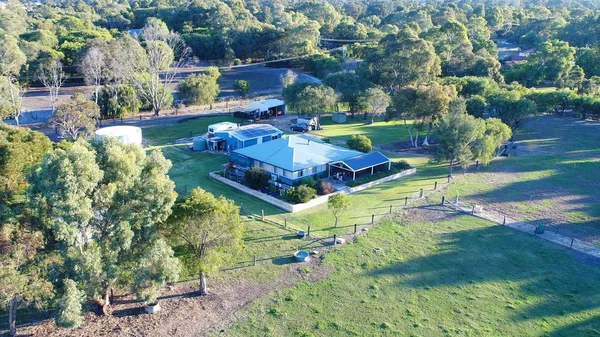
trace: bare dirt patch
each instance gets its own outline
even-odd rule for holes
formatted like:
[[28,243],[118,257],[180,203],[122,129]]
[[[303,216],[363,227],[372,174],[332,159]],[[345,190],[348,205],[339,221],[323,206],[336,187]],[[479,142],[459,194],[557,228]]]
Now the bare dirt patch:
[[[163,290],[163,297],[159,300],[162,310],[157,314],[145,314],[143,310],[143,304],[130,295],[116,296],[112,316],[102,316],[97,313],[89,312],[82,327],[71,330],[62,329],[55,326],[52,320],[48,320],[33,326],[19,329],[18,336],[51,336],[56,337],[77,336],[81,337],[88,336],[198,336],[206,334],[212,327],[228,325],[235,317],[235,313],[252,301],[276,290],[289,287],[301,281],[314,282],[327,277],[333,269],[331,265],[326,265],[322,263],[320,258],[314,258],[307,262],[299,264],[293,263],[282,274],[278,279],[261,284],[244,282],[234,279],[215,287],[208,296],[197,296],[198,282],[192,282],[182,283]],[[304,272],[305,268],[310,268],[310,273]]]

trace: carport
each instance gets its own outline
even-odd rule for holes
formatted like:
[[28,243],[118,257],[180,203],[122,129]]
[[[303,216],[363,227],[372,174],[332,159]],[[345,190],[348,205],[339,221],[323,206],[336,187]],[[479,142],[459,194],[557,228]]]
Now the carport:
[[391,160],[379,152],[376,151],[364,154],[340,161],[330,163],[330,175],[335,175],[331,173],[343,173],[344,177],[347,174],[352,176],[353,181],[360,176],[370,172],[371,175],[377,172],[391,169]]

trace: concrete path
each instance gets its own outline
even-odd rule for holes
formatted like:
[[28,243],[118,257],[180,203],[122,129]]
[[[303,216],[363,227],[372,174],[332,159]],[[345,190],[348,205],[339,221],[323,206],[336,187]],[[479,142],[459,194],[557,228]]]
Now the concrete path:
[[561,235],[547,230],[542,234],[535,234],[536,225],[527,222],[514,220],[501,214],[500,213],[484,209],[478,212],[473,213],[472,206],[457,204],[454,202],[450,202],[445,205],[456,210],[471,214],[471,215],[497,223],[520,231],[572,249],[593,257],[600,258],[600,248],[599,248],[592,244],[581,240]]

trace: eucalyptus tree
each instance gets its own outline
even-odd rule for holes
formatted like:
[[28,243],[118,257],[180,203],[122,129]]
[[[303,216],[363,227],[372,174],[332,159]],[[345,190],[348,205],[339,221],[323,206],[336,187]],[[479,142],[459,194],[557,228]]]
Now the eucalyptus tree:
[[102,306],[105,314],[111,314],[109,293],[116,282],[125,275],[135,274],[138,267],[138,259],[157,239],[157,224],[166,220],[176,199],[174,184],[167,175],[171,163],[158,151],[147,153],[138,145],[125,144],[115,139],[111,138],[88,143],[79,141],[65,148],[58,148],[48,154],[29,176],[28,201],[35,217],[43,226],[46,236],[45,241],[54,243],[52,248],[60,254],[65,261],[61,274],[80,283],[88,298],[93,299]]
[[185,245],[191,253],[194,263],[194,271],[198,273],[200,284],[200,294],[205,295],[209,293],[206,280],[206,276],[216,272],[226,263],[238,254],[242,247],[243,226],[240,221],[239,210],[232,200],[222,197],[218,198],[200,188],[196,188],[181,202],[176,205],[165,229],[166,234],[172,239]]
[[159,115],[161,110],[169,105],[172,98],[169,86],[176,78],[181,68],[187,63],[189,54],[189,49],[177,33],[170,32],[164,22],[158,19],[152,18],[148,20],[141,33],[145,53],[141,62],[136,62],[132,64],[134,70],[132,74],[131,81],[133,83],[142,99],[148,102],[154,112],[155,116]]

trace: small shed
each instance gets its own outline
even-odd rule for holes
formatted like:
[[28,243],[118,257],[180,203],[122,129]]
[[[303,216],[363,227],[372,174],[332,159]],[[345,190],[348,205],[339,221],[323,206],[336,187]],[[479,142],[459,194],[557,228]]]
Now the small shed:
[[332,115],[332,121],[335,123],[346,123],[347,119],[347,116],[345,112],[334,112]]
[[119,139],[121,141],[128,144],[135,144],[142,145],[142,132],[141,128],[132,126],[111,126],[99,129],[95,131],[95,138],[98,139],[110,137]]
[[246,111],[251,112],[258,112],[259,117],[268,116],[276,116],[285,114],[285,104],[282,100],[274,99],[268,99],[266,100],[256,101],[248,104],[246,110]]

